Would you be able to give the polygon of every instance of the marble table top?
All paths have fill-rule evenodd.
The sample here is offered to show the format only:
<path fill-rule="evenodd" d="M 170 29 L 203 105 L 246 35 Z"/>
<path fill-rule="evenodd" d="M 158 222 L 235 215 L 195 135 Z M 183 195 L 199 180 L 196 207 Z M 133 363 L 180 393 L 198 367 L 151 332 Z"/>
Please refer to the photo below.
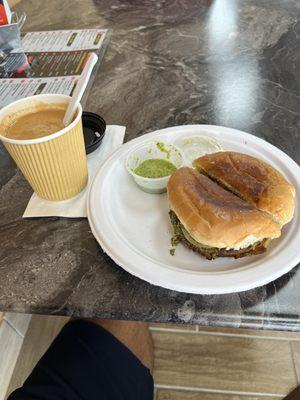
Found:
<path fill-rule="evenodd" d="M 110 0 L 60 1 L 26 0 L 17 5 L 16 10 L 28 14 L 25 30 L 35 30 L 102 27 L 113 29 L 111 40 L 87 102 L 86 110 L 97 112 L 105 118 L 108 123 L 127 125 L 126 141 L 146 132 L 174 125 L 199 123 L 223 125 L 243 130 L 263 138 L 284 151 L 300 164 L 300 49 L 300 4 L 298 0 L 160 0 L 128 1 Z M 0 309 L 26 313 L 58 314 L 166 322 L 177 322 L 211 325 L 290 330 L 300 331 L 300 274 L 297 266 L 289 273 L 267 286 L 236 294 L 201 296 L 175 292 L 151 285 L 130 275 L 116 265 L 104 254 L 92 235 L 87 220 L 54 218 L 22 220 L 22 215 L 32 191 L 1 145 L 0 150 Z"/>

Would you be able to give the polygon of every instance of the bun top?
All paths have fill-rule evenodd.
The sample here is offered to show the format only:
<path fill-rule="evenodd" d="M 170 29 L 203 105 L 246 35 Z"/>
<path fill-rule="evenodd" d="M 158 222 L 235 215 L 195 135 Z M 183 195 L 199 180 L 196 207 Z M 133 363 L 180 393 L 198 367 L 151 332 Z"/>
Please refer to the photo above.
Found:
<path fill-rule="evenodd" d="M 280 172 L 265 162 L 256 158 L 242 153 L 232 152 L 216 152 L 218 153 L 209 154 L 194 160 L 193 166 L 223 186 L 260 210 L 268 213 L 277 221 L 282 225 L 287 223 L 293 218 L 295 203 L 295 189 L 283 176 Z"/>
<path fill-rule="evenodd" d="M 258 241 L 268 238 L 272 239 L 280 236 L 280 225 L 269 216 L 264 213 L 259 211 L 253 206 L 224 189 L 207 177 L 191 168 L 183 167 L 174 172 L 170 178 L 168 185 L 168 198 L 170 207 L 175 213 L 184 227 L 192 237 L 198 242 L 207 246 L 222 248 L 237 248 L 245 247 Z"/>

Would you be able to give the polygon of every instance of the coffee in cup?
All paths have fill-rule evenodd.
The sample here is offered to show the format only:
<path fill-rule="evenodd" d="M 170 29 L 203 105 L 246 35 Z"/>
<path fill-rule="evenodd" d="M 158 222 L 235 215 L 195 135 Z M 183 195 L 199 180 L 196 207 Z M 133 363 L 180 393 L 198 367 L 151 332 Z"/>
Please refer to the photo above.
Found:
<path fill-rule="evenodd" d="M 87 184 L 88 177 L 87 164 L 81 118 L 82 110 L 80 104 L 73 120 L 66 128 L 63 124 L 63 118 L 69 102 L 71 98 L 68 96 L 52 94 L 37 95 L 14 102 L 0 110 L 0 139 L 38 196 L 47 200 L 59 201 L 68 199 L 80 193 Z"/>
<path fill-rule="evenodd" d="M 22 140 L 34 139 L 50 135 L 64 128 L 63 120 L 66 108 L 63 104 L 55 106 L 47 105 L 42 103 L 37 105 L 31 109 L 26 109 L 9 116 L 3 120 L 3 124 L 4 130 L 2 134 L 8 138 Z"/>

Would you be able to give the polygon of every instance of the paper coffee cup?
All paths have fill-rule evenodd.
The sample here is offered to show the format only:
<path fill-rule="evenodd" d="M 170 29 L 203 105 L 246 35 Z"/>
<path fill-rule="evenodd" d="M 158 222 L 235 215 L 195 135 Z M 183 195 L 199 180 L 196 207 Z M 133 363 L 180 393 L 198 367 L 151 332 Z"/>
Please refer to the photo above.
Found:
<path fill-rule="evenodd" d="M 4 118 L 22 110 L 29 109 L 42 104 L 60 105 L 65 103 L 67 105 L 70 100 L 69 96 L 54 94 L 45 94 L 30 97 L 16 101 L 0 110 L 0 138 L 9 153 L 14 160 L 37 195 L 44 199 L 54 201 L 59 201 L 68 199 L 80 193 L 86 185 L 88 180 L 88 175 L 87 164 L 81 118 L 82 114 L 82 108 L 79 104 L 76 116 L 72 123 L 63 129 L 52 134 L 35 139 L 23 140 L 12 139 L 4 136 L 2 131 Z"/>

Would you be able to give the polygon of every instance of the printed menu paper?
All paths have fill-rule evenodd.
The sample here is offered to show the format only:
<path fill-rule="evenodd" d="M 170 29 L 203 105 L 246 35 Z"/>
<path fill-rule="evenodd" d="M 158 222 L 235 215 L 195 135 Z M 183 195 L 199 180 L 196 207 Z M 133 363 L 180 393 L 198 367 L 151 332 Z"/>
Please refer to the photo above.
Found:
<path fill-rule="evenodd" d="M 7 55 L 4 62 L 0 63 L 0 108 L 18 99 L 38 94 L 47 93 L 58 93 L 67 95 L 71 95 L 91 51 L 96 52 L 101 63 L 100 54 L 103 55 L 108 42 L 107 35 L 107 30 L 97 29 L 86 29 L 84 30 L 69 30 L 55 31 L 33 32 L 26 33 L 22 39 L 22 43 L 23 53 L 17 52 L 12 52 Z"/>
<path fill-rule="evenodd" d="M 32 32 L 26 33 L 22 40 L 22 45 L 24 52 L 64 52 L 80 50 L 95 50 L 100 48 L 103 42 L 105 36 L 106 30 L 96 29 L 88 29 L 84 30 L 66 30 L 50 31 Z"/>

